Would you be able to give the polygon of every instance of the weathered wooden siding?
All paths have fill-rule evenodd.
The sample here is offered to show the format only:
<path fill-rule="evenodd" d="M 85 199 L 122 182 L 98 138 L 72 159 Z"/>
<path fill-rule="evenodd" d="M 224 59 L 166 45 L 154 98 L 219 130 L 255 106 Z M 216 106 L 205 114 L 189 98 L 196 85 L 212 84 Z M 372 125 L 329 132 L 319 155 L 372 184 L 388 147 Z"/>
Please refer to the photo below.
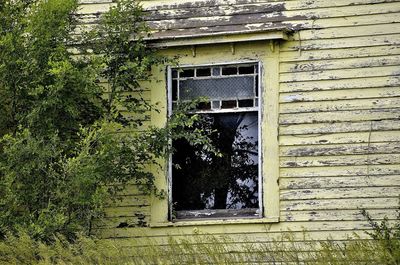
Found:
<path fill-rule="evenodd" d="M 291 230 L 299 241 L 303 240 L 302 233 L 305 228 L 313 239 L 324 239 L 329 235 L 338 240 L 344 240 L 349 233 L 369 228 L 359 212 L 360 207 L 368 209 L 373 217 L 381 219 L 386 215 L 393 219 L 400 188 L 400 0 L 293 0 L 287 1 L 247 0 L 179 1 L 157 0 L 142 2 L 148 13 L 149 24 L 157 31 L 153 38 L 177 38 L 214 33 L 271 30 L 285 28 L 292 32 L 290 39 L 280 43 L 279 83 L 280 203 L 280 222 L 275 224 L 221 224 L 217 225 L 153 228 L 147 226 L 150 219 L 150 200 L 133 192 L 127 192 L 119 206 L 108 210 L 108 218 L 102 232 L 105 237 L 117 237 L 129 247 L 135 243 L 128 238 L 145 235 L 162 244 L 167 244 L 167 234 L 185 238 L 195 236 L 199 233 L 227 234 L 239 242 L 244 240 L 243 233 L 252 242 L 267 242 L 284 231 Z M 112 1 L 106 0 L 82 0 L 82 19 L 87 23 L 95 23 L 100 13 L 108 8 Z M 116 226 L 137 226 L 120 228 Z"/>

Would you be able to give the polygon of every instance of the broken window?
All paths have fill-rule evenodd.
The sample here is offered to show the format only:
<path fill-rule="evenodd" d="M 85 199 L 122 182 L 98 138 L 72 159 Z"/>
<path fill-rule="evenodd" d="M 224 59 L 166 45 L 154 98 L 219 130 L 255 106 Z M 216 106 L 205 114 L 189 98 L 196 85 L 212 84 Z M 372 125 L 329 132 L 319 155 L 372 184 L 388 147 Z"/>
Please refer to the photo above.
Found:
<path fill-rule="evenodd" d="M 171 188 L 171 218 L 181 219 L 196 218 L 239 217 L 260 217 L 261 187 L 260 173 L 259 122 L 260 118 L 259 103 L 259 63 L 248 63 L 244 64 L 210 66 L 188 67 L 170 70 L 170 110 L 174 112 L 174 107 L 182 102 L 194 100 L 200 97 L 205 98 L 206 102 L 200 103 L 193 112 L 201 117 L 194 127 L 187 130 L 200 129 L 207 133 L 220 156 L 199 146 L 193 146 L 183 139 L 178 139 L 172 143 L 176 151 L 172 157 L 170 174 Z"/>

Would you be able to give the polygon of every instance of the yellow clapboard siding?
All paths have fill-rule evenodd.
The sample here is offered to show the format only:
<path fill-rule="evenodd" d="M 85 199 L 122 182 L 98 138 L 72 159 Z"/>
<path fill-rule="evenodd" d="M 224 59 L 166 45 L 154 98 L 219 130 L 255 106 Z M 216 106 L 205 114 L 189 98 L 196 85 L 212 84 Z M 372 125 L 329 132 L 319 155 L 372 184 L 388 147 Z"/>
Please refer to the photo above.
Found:
<path fill-rule="evenodd" d="M 379 46 L 355 47 L 350 47 L 334 49 L 319 51 L 321 50 L 302 50 L 301 52 L 297 51 L 280 51 L 280 60 L 282 64 L 292 62 L 304 61 L 323 60 L 354 58 L 373 57 L 377 56 L 400 55 L 400 46 L 396 45 L 391 46 L 384 44 Z"/>
<path fill-rule="evenodd" d="M 281 51 L 289 51 L 294 50 L 298 51 L 307 50 L 325 50 L 341 48 L 367 47 L 373 46 L 390 45 L 399 45 L 400 41 L 400 34 L 387 34 L 389 35 L 367 36 L 357 37 L 337 38 L 333 41 L 330 39 L 306 40 L 304 41 L 292 41 L 284 42 L 281 46 Z"/>
<path fill-rule="evenodd" d="M 356 6 L 361 5 L 374 4 L 376 5 L 381 3 L 385 3 L 396 2 L 396 0 L 388 0 L 390 1 L 384 0 L 338 0 L 334 1 L 326 0 L 313 0 L 312 2 L 304 0 L 300 0 L 296 1 L 287 1 L 286 4 L 286 8 L 290 10 L 308 10 L 316 8 L 324 8 L 322 7 L 336 8 L 346 6 L 351 6 L 355 8 L 355 9 L 359 8 Z"/>
<path fill-rule="evenodd" d="M 202 225 L 200 221 L 188 226 L 174 227 L 140 227 L 148 224 L 150 219 L 150 197 L 145 196 L 134 185 L 122 193 L 122 201 L 116 202 L 116 207 L 108 207 L 108 217 L 97 227 L 100 235 L 126 242 L 126 253 L 129 253 L 129 247 L 146 245 L 148 239 L 154 240 L 155 244 L 167 245 L 169 234 L 177 239 L 201 239 L 201 233 L 232 237 L 231 245 L 234 250 L 247 239 L 256 244 L 263 242 L 271 243 L 286 231 L 291 230 L 297 243 L 310 239 L 324 240 L 329 236 L 338 240 L 344 240 L 355 231 L 365 237 L 363 230 L 371 228 L 359 212 L 359 208 L 367 208 L 373 217 L 381 220 L 385 215 L 394 220 L 394 210 L 398 205 L 398 195 L 400 191 L 400 69 L 400 0 L 293 0 L 289 1 L 243 0 L 190 1 L 186 0 L 153 0 L 142 2 L 149 11 L 150 19 L 157 18 L 151 25 L 161 29 L 174 29 L 183 34 L 185 28 L 204 26 L 203 30 L 214 23 L 216 31 L 244 23 L 250 29 L 257 29 L 263 24 L 265 28 L 277 24 L 299 31 L 290 36 L 288 41 L 281 41 L 278 48 L 280 61 L 279 107 L 280 123 L 278 127 L 280 147 L 279 151 L 281 167 L 279 172 L 280 204 L 280 223 L 253 224 L 240 222 L 233 224 L 214 224 Z M 96 23 L 100 13 L 105 11 L 113 4 L 111 0 L 80 0 L 85 3 L 80 12 L 83 23 Z M 232 58 L 240 58 L 233 47 L 218 55 L 228 61 Z M 268 7 L 278 7 L 284 3 L 285 10 L 251 14 L 255 10 L 264 10 Z M 165 93 L 154 90 L 158 95 L 148 93 L 146 99 L 162 101 Z M 146 127 L 157 119 L 157 115 L 141 117 Z M 189 52 L 183 61 L 204 62 L 199 56 L 186 60 L 193 55 Z M 261 52 L 242 57 L 260 60 Z M 165 85 L 154 84 L 148 84 L 149 91 L 155 87 L 165 89 Z M 197 51 L 208 49 L 212 46 L 197 46 Z M 210 57 L 210 64 L 219 61 Z M 308 230 L 308 239 L 304 235 L 303 230 Z M 115 228 L 124 225 L 136 227 Z M 248 43 L 248 51 L 254 44 Z M 177 54 L 172 49 L 169 54 Z M 272 49 L 265 43 L 266 49 Z"/>
<path fill-rule="evenodd" d="M 302 72 L 290 73 L 284 73 L 280 74 L 280 82 L 314 81 L 317 80 L 334 80 L 338 79 L 359 78 L 366 77 L 364 76 L 372 77 L 379 76 L 377 77 L 386 76 L 399 76 L 400 74 L 399 66 L 388 66 L 374 67 L 351 69 L 323 70 L 319 71 Z"/>
<path fill-rule="evenodd" d="M 395 197 L 399 195 L 400 191 L 400 187 L 392 187 L 368 187 L 346 188 L 317 189 L 309 189 L 289 190 L 285 190 L 281 191 L 280 195 L 280 199 L 284 200 L 312 199 L 317 200 L 319 199 L 348 198 L 363 198 L 376 197 L 377 194 L 385 194 L 385 196 Z"/>
<path fill-rule="evenodd" d="M 94 220 L 93 225 L 94 229 L 106 229 L 113 228 L 117 229 L 123 227 L 143 227 L 147 226 L 150 222 L 150 216 L 148 215 L 144 215 L 139 212 L 138 211 L 137 216 L 125 217 L 110 217 L 102 218 L 98 220 Z"/>
<path fill-rule="evenodd" d="M 108 207 L 113 207 L 117 206 L 121 207 L 132 206 L 150 206 L 149 197 L 150 196 L 144 195 L 132 195 L 118 196 L 118 195 L 114 197 L 114 201 L 107 204 Z"/>
<path fill-rule="evenodd" d="M 280 103 L 280 114 L 295 113 L 322 112 L 327 111 L 361 110 L 384 109 L 396 108 L 400 106 L 400 97 L 396 97 L 392 98 L 373 98 L 365 99 L 343 100 L 322 101 L 312 102 L 302 102 Z"/>
<path fill-rule="evenodd" d="M 285 114 L 281 114 L 279 118 L 279 123 L 285 125 L 285 124 L 318 123 L 326 122 L 329 123 L 339 121 L 368 121 L 388 119 L 400 119 L 400 108 L 390 108 L 388 109 L 368 109 L 364 110 L 342 111 L 331 111 L 323 112 L 307 113 Z"/>
<path fill-rule="evenodd" d="M 394 12 L 399 12 L 400 7 L 397 1 L 392 3 L 388 2 L 384 3 L 382 2 L 373 6 L 373 8 L 371 8 L 372 5 L 367 4 L 367 3 L 363 5 L 360 1 L 358 5 L 354 5 L 350 4 L 347 6 L 338 7 L 330 5 L 323 8 L 312 9 L 298 10 L 292 10 L 298 14 L 306 14 L 309 16 L 320 17 L 318 18 L 325 17 L 343 17 L 360 15 L 375 14 L 389 13 Z"/>
<path fill-rule="evenodd" d="M 309 134 L 316 134 L 339 133 L 362 132 L 377 131 L 400 130 L 400 120 L 396 119 L 390 120 L 365 121 L 339 122 L 332 123 L 300 124 L 296 124 L 281 126 L 279 127 L 279 131 L 280 135 L 295 135 L 300 134 L 304 135 Z"/>
<path fill-rule="evenodd" d="M 400 175 L 382 175 L 378 176 L 358 176 L 336 177 L 313 177 L 303 178 L 299 177 L 293 178 L 280 178 L 280 188 L 283 190 L 318 188 L 325 188 L 358 187 L 374 187 L 391 186 L 395 186 L 400 187 Z"/>
<path fill-rule="evenodd" d="M 359 68 L 372 67 L 394 65 L 400 65 L 400 55 L 389 55 L 387 56 L 373 56 L 358 58 L 349 58 L 328 60 L 310 61 L 291 62 L 281 63 L 280 66 L 280 73 L 289 73 L 297 72 L 316 71 L 324 70 L 341 69 L 346 69 Z"/>
<path fill-rule="evenodd" d="M 348 99 L 353 99 L 355 100 L 367 98 L 377 98 L 400 97 L 400 87 L 378 87 L 376 88 L 348 89 L 345 90 L 311 91 L 304 92 L 280 93 L 280 102 L 283 103 L 295 102 L 322 101 L 328 101 Z"/>
<path fill-rule="evenodd" d="M 351 144 L 329 145 L 315 145 L 293 146 L 280 146 L 280 156 L 289 157 L 312 156 L 335 155 L 367 154 L 375 154 L 384 153 L 388 154 L 393 153 L 400 153 L 400 142 L 389 142 L 385 143 L 363 143 Z"/>
<path fill-rule="evenodd" d="M 297 92 L 310 91 L 331 90 L 352 89 L 363 88 L 386 87 L 400 87 L 400 76 L 383 76 L 371 77 L 365 76 L 367 77 L 332 80 L 315 80 L 299 82 L 281 83 L 280 86 L 280 92 Z"/>
<path fill-rule="evenodd" d="M 389 175 L 400 175 L 400 164 L 394 164 L 392 165 L 368 165 L 338 166 L 315 167 L 299 168 L 280 168 L 280 176 L 285 178 L 302 177 L 324 177 L 347 176 L 360 176 Z M 386 195 L 377 193 L 376 196 L 384 196 Z"/>
<path fill-rule="evenodd" d="M 357 155 L 352 155 L 330 156 L 315 156 L 309 157 L 305 156 L 297 157 L 280 157 L 280 167 L 306 167 L 329 166 L 342 166 L 346 165 L 350 166 L 355 165 L 365 165 L 396 164 L 400 164 L 400 154 L 379 154 Z"/>
<path fill-rule="evenodd" d="M 307 222 L 283 222 L 279 225 L 230 225 L 212 227 L 213 235 L 226 235 L 229 231 L 229 236 L 234 239 L 237 238 L 237 242 L 243 242 L 246 236 L 250 239 L 258 241 L 263 239 L 264 240 L 272 239 L 281 236 L 284 231 L 291 231 L 294 237 L 300 240 L 304 238 L 304 232 L 308 230 L 307 234 L 314 234 L 313 232 L 318 231 L 319 237 L 317 238 L 326 239 L 329 233 L 340 231 L 348 231 L 343 234 L 352 233 L 351 231 L 369 229 L 369 224 L 365 221 L 352 221 L 330 222 L 319 221 Z M 152 240 L 165 238 L 168 239 L 168 235 L 172 236 L 176 239 L 188 239 L 196 236 L 200 237 L 209 229 L 206 227 L 197 227 L 198 234 L 194 234 L 193 231 L 194 227 L 163 227 L 162 229 L 146 228 L 132 228 L 110 229 L 104 229 L 99 232 L 105 237 L 138 237 L 141 235 L 146 236 Z M 343 235 L 337 239 L 343 239 Z"/>
<path fill-rule="evenodd" d="M 337 28 L 338 31 L 342 30 L 339 28 L 345 27 L 363 25 L 374 25 L 383 24 L 396 23 L 400 22 L 399 13 L 388 13 L 384 15 L 386 16 L 382 16 L 382 14 L 375 14 L 361 15 L 342 17 L 332 17 L 316 18 L 312 20 L 294 20 L 290 21 L 290 24 L 298 24 L 302 25 L 305 29 L 320 29 Z M 289 22 L 284 22 L 285 24 L 289 24 Z"/>
<path fill-rule="evenodd" d="M 340 0 L 333 2 L 326 0 L 315 0 L 312 2 L 301 0 L 297 1 L 291 0 L 281 1 L 283 0 L 253 0 L 249 1 L 237 0 L 215 0 L 210 2 L 206 1 L 190 1 L 190 2 L 182 0 L 175 1 L 167 0 L 146 0 L 141 2 L 146 10 L 168 10 L 172 12 L 172 10 L 176 10 L 179 16 L 183 4 L 187 6 L 202 8 L 200 7 L 208 7 L 213 6 L 223 8 L 227 6 L 232 6 L 232 5 L 240 7 L 241 6 L 257 4 L 265 4 L 273 2 L 284 2 L 287 10 L 308 10 L 317 8 L 332 7 L 352 6 L 357 5 L 374 4 L 396 2 L 396 0 L 366 0 L 360 1 Z"/>
<path fill-rule="evenodd" d="M 281 146 L 290 145 L 296 145 L 329 144 L 358 143 L 388 142 L 400 142 L 400 131 L 372 131 L 370 132 L 357 132 L 324 134 L 320 135 L 317 134 L 315 135 L 308 134 L 304 135 L 287 135 L 279 137 L 279 141 Z"/>
<path fill-rule="evenodd" d="M 145 194 L 144 193 L 141 189 L 140 185 L 138 184 L 134 184 L 128 183 L 122 188 L 123 187 L 119 185 L 118 190 L 116 195 L 118 199 L 119 196 L 137 196 L 141 197 Z"/>
<path fill-rule="evenodd" d="M 333 210 L 325 211 L 284 211 L 280 213 L 284 221 L 300 222 L 307 221 L 354 221 L 352 220 L 362 221 L 366 218 L 361 214 L 361 210 L 347 210 L 331 211 Z M 373 219 L 377 221 L 382 220 L 384 216 L 385 216 L 392 220 L 396 218 L 397 214 L 395 209 L 390 209 L 384 208 L 377 210 L 369 210 L 368 212 Z"/>
<path fill-rule="evenodd" d="M 343 198 L 332 199 L 332 198 L 324 200 L 325 199 L 315 200 L 311 199 L 307 200 L 301 200 L 303 199 L 287 201 L 282 201 L 280 205 L 282 211 L 307 211 L 334 210 L 348 210 L 371 209 L 369 210 L 378 209 L 384 209 L 388 208 L 393 209 L 398 206 L 398 196 L 391 197 L 380 195 L 382 197 L 366 198 L 353 198 L 349 199 Z"/>
<path fill-rule="evenodd" d="M 299 34 L 293 34 L 293 40 L 296 41 L 300 40 L 303 41 L 307 40 L 324 39 L 332 39 L 349 37 L 366 36 L 376 35 L 393 34 L 400 34 L 399 24 L 395 24 L 391 23 L 389 24 L 367 25 L 360 25 L 337 28 L 317 29 L 304 30 Z"/>
<path fill-rule="evenodd" d="M 109 207 L 105 208 L 105 213 L 106 217 L 134 217 L 138 215 L 142 216 L 143 215 L 148 216 L 150 212 L 149 207 L 150 206 L 128 206 L 126 207 Z"/>

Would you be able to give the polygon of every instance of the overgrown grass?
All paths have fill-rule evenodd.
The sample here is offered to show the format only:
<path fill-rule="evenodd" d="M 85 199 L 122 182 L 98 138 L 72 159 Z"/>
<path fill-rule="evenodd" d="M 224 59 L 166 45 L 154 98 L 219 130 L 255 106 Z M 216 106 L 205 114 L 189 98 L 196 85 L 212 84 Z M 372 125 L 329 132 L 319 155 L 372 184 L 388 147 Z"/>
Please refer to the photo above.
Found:
<path fill-rule="evenodd" d="M 151 264 L 211 264 L 215 265 L 242 264 L 285 264 L 350 265 L 357 264 L 400 265 L 400 212 L 397 220 L 391 224 L 386 217 L 382 222 L 374 222 L 367 213 L 363 212 L 372 229 L 368 234 L 370 239 L 363 239 L 355 234 L 343 241 L 335 241 L 331 239 L 320 241 L 310 239 L 305 231 L 303 240 L 295 239 L 294 233 L 283 233 L 280 238 L 267 243 L 253 242 L 244 235 L 242 243 L 238 244 L 231 238 L 227 236 L 197 235 L 188 240 L 169 238 L 168 243 L 161 246 L 150 239 L 135 239 L 139 242 L 130 241 L 135 245 L 141 245 L 141 247 L 132 247 L 122 246 L 118 240 L 101 240 L 91 237 L 81 236 L 71 243 L 61 236 L 55 237 L 51 244 L 41 243 L 22 233 L 17 237 L 10 235 L 0 241 L 0 264 L 39 264 L 43 265 L 52 264 L 132 264 L 146 265 Z"/>
<path fill-rule="evenodd" d="M 10 237 L 0 243 L 0 264 L 111 264 L 197 264 L 286 264 L 339 264 L 343 265 L 350 264 L 399 264 L 399 257 L 400 249 L 387 249 L 387 241 L 373 240 L 365 240 L 354 238 L 344 243 L 331 240 L 302 242 L 292 241 L 290 233 L 281 238 L 286 241 L 277 240 L 270 243 L 253 244 L 249 243 L 235 244 L 229 237 L 218 237 L 209 235 L 192 240 L 175 240 L 171 237 L 167 245 L 159 246 L 154 243 L 140 248 L 131 247 L 122 251 L 123 247 L 119 245 L 117 241 L 113 242 L 84 237 L 81 237 L 72 244 L 60 238 L 50 245 L 37 242 L 25 235 L 18 237 Z M 391 243 L 398 243 L 399 239 L 391 239 Z"/>

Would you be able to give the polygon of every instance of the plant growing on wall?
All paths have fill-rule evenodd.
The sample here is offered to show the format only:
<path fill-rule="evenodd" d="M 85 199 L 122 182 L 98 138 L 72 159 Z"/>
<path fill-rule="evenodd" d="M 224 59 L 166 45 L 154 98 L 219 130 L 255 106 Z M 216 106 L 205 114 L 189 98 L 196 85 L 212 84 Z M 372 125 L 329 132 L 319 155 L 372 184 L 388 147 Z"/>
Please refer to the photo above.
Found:
<path fill-rule="evenodd" d="M 147 112 L 155 108 L 143 99 L 138 82 L 150 79 L 150 68 L 167 60 L 146 46 L 144 39 L 148 34 L 148 29 L 143 20 L 141 8 L 135 1 L 120 0 L 102 17 L 97 27 L 87 30 L 76 27 L 77 0 L 5 0 L 0 3 L 0 227 L 0 237 L 7 231 L 25 230 L 36 239 L 51 240 L 53 234 L 60 233 L 72 239 L 78 231 L 91 232 L 93 220 L 102 216 L 104 204 L 129 181 L 135 181 L 144 192 L 153 192 L 162 197 L 162 191 L 155 190 L 153 173 L 147 170 L 149 162 L 156 164 L 169 153 L 168 142 L 173 135 L 184 136 L 183 127 L 194 123 L 196 116 L 175 115 L 165 128 L 139 129 Z M 191 137 L 199 143 L 208 141 L 205 137 L 195 137 L 192 133 Z"/>

